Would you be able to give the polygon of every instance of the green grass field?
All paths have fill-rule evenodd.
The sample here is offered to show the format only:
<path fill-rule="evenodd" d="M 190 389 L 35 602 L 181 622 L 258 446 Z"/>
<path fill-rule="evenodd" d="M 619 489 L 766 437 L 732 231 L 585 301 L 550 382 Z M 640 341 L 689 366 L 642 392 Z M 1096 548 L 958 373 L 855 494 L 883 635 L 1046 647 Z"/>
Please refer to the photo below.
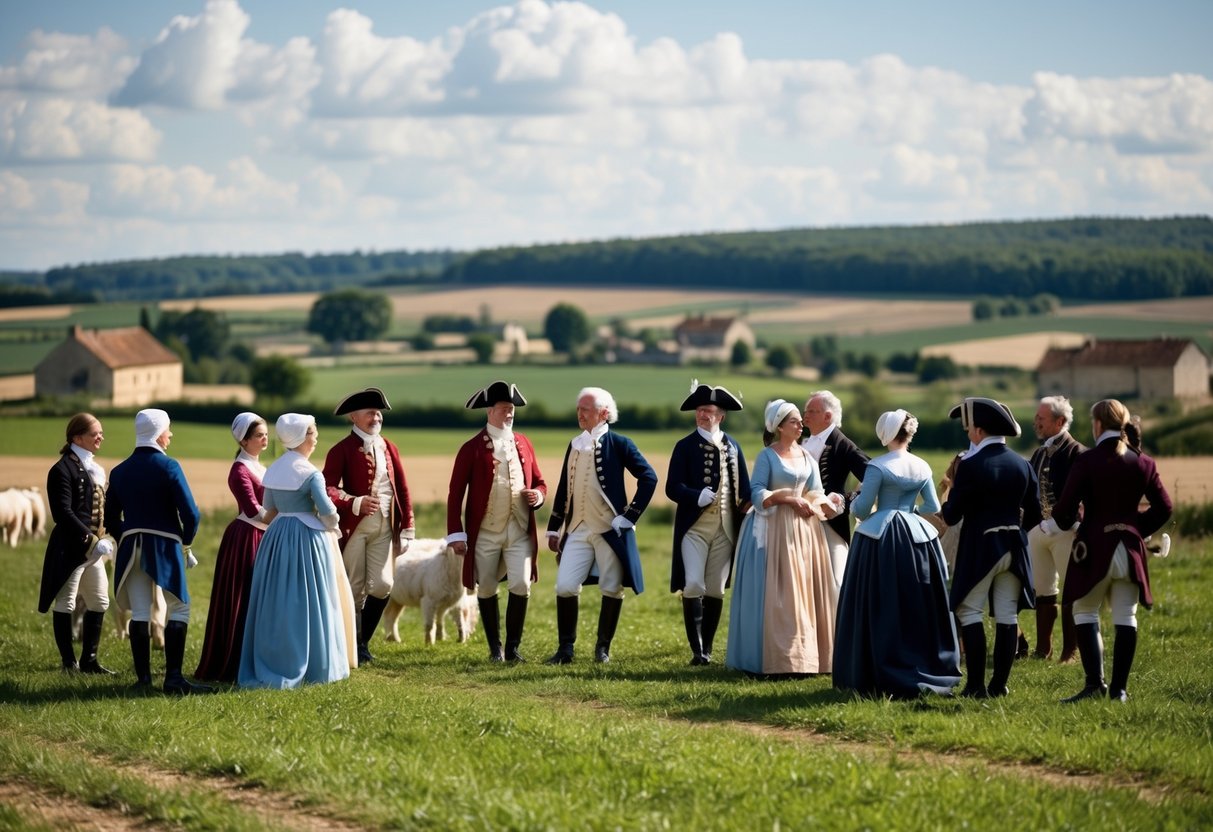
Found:
<path fill-rule="evenodd" d="M 1081 687 L 1080 668 L 1030 660 L 1016 663 L 1007 700 L 856 701 L 832 688 L 828 677 L 778 681 L 752 680 L 719 666 L 688 668 L 679 604 L 668 592 L 669 527 L 656 516 L 639 526 L 648 592 L 627 599 L 609 666 L 588 660 L 598 602 L 592 587 L 584 594 L 577 663 L 557 669 L 538 662 L 556 646 L 551 555 L 543 556 L 523 647 L 531 662 L 510 668 L 487 663 L 480 629 L 469 644 L 422 645 L 418 612 L 405 611 L 400 645 L 373 642 L 378 661 L 341 683 L 285 692 L 235 690 L 188 700 L 128 697 L 130 651 L 107 632 L 100 658 L 120 674 L 112 680 L 61 675 L 47 617 L 34 613 L 42 544 L 29 542 L 10 552 L 0 602 L 0 784 L 37 793 L 100 815 L 178 829 L 348 828 L 495 829 L 984 829 L 1004 818 L 1023 828 L 1126 830 L 1207 828 L 1213 816 L 1213 593 L 1209 593 L 1211 541 L 1180 541 L 1171 559 L 1152 563 L 1157 607 L 1141 614 L 1141 642 L 1127 706 L 1098 701 L 1064 707 L 1055 701 Z M 194 546 L 203 562 L 189 577 L 194 602 L 186 668 L 199 657 L 217 542 L 226 518 L 211 516 Z M 30 820 L 0 797 L 0 828 L 34 828 Z M 422 511 L 423 526 L 440 525 L 440 509 Z M 1021 617 L 1031 638 L 1032 616 Z"/>

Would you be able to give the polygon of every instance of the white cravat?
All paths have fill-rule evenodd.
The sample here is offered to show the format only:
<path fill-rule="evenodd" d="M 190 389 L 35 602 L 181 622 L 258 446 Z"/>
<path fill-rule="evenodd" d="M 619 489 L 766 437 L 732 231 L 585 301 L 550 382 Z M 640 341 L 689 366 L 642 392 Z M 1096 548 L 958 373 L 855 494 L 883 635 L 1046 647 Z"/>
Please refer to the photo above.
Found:
<path fill-rule="evenodd" d="M 73 444 L 70 447 L 80 460 L 92 479 L 95 487 L 105 487 L 106 483 L 106 475 L 104 470 L 95 460 L 95 455 L 91 452 L 78 446 Z"/>
<path fill-rule="evenodd" d="M 801 447 L 805 450 L 812 456 L 814 460 L 819 462 L 824 449 L 826 440 L 835 427 L 832 423 L 826 429 L 815 435 L 812 434 L 801 442 Z"/>
<path fill-rule="evenodd" d="M 352 427 L 352 431 L 363 440 L 363 444 L 362 449 L 364 453 L 372 454 L 376 450 L 383 454 L 385 448 L 385 443 L 382 437 L 378 433 L 374 434 L 370 434 L 363 431 L 356 427 Z"/>
<path fill-rule="evenodd" d="M 593 450 L 596 442 L 598 440 L 606 434 L 609 428 L 609 424 L 604 421 L 599 424 L 589 431 L 583 431 L 572 440 L 571 445 L 574 450 L 584 452 Z"/>

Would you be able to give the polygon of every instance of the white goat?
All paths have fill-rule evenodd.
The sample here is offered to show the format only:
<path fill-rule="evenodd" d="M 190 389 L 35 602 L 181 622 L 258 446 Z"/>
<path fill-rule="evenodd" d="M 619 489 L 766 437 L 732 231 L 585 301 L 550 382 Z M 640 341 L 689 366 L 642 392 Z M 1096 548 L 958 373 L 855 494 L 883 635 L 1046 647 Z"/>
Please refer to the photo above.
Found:
<path fill-rule="evenodd" d="M 468 594 L 461 581 L 463 559 L 440 539 L 421 539 L 412 541 L 407 552 L 396 559 L 393 589 L 383 617 L 386 641 L 399 642 L 398 619 L 404 607 L 420 607 L 423 621 L 424 641 L 428 645 L 445 638 L 444 617 L 448 611 L 455 610 L 459 642 L 465 642 L 472 632 L 478 616 L 478 607 L 474 596 Z"/>

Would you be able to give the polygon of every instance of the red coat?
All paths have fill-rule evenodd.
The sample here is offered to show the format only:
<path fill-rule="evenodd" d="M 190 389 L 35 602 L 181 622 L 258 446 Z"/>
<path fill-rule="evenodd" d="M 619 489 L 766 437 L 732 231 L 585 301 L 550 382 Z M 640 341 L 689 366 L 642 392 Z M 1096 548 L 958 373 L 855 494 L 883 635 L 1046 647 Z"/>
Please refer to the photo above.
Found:
<path fill-rule="evenodd" d="M 1154 460 L 1129 450 L 1117 455 L 1115 440 L 1108 439 L 1077 457 L 1067 478 L 1063 494 L 1053 509 L 1053 518 L 1061 528 L 1069 528 L 1077 520 L 1080 503 L 1084 512 L 1067 571 L 1063 594 L 1065 603 L 1069 604 L 1087 595 L 1108 572 L 1117 546 L 1123 542 L 1128 553 L 1130 577 L 1139 586 L 1139 602 L 1148 609 L 1153 602 L 1148 572 L 1148 557 L 1143 539 L 1158 531 L 1171 516 L 1172 502 L 1157 472 Z M 1143 498 L 1149 506 L 1143 510 L 1139 507 Z"/>
<path fill-rule="evenodd" d="M 494 463 L 492 442 L 486 429 L 482 429 L 477 435 L 463 444 L 458 453 L 453 466 L 448 496 L 447 535 L 466 531 L 468 552 L 464 560 L 462 577 L 464 586 L 469 589 L 475 588 L 475 548 L 478 532 L 486 510 L 494 476 Z M 515 446 L 522 471 L 524 488 L 538 490 L 546 501 L 547 488 L 538 465 L 532 444 L 523 434 L 514 433 Z M 535 515 L 535 506 L 530 512 L 528 525 L 532 554 L 532 583 L 537 580 L 537 554 L 538 548 Z M 466 530 L 463 521 L 465 492 L 466 496 Z"/>
<path fill-rule="evenodd" d="M 323 472 L 329 498 L 333 500 L 338 510 L 342 550 L 362 518 L 351 513 L 355 497 L 368 495 L 374 475 L 374 457 L 362 451 L 363 440 L 352 432 L 332 447 L 326 455 Z M 394 498 L 390 521 L 393 534 L 393 552 L 402 531 L 409 539 L 414 536 L 414 514 L 404 473 L 397 447 L 385 438 L 387 474 Z"/>

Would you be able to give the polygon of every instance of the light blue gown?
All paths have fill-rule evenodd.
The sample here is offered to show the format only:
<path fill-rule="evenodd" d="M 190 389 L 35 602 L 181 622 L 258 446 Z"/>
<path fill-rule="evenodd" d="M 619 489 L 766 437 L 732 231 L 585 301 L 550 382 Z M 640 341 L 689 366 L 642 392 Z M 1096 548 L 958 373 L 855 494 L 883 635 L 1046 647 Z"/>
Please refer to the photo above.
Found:
<path fill-rule="evenodd" d="M 765 509 L 761 506 L 773 491 L 791 487 L 817 506 L 825 500 L 817 463 L 797 446 L 798 456 L 789 462 L 767 447 L 757 457 L 750 482 L 753 508 L 746 516 L 739 531 L 725 665 L 754 675 L 774 676 L 831 672 L 836 594 L 829 551 L 821 521 L 818 517 L 801 518 L 791 506 L 779 504 Z"/>
<path fill-rule="evenodd" d="M 351 666 L 346 607 L 341 594 L 349 592 L 348 582 L 342 586 L 335 569 L 335 538 L 319 518 L 336 517 L 337 509 L 327 495 L 322 474 L 317 470 L 294 491 L 265 488 L 264 507 L 279 511 L 263 536 L 255 563 L 238 678 L 240 687 L 293 688 L 305 683 L 324 683 L 348 678 Z"/>

